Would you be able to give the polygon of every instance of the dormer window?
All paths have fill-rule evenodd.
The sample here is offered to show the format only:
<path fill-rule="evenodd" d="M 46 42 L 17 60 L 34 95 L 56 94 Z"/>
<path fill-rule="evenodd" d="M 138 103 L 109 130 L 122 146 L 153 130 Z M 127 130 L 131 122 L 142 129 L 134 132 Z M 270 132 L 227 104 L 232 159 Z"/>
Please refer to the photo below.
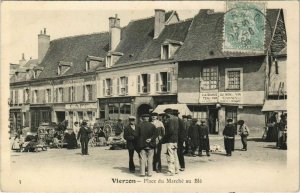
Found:
<path fill-rule="evenodd" d="M 110 68 L 111 67 L 119 60 L 122 55 L 123 57 L 123 53 L 117 52 L 109 52 L 107 56 L 106 57 L 106 68 Z"/>
<path fill-rule="evenodd" d="M 163 60 L 165 60 L 169 59 L 169 44 L 165 45 L 162 45 L 162 55 L 161 55 Z"/>
<path fill-rule="evenodd" d="M 96 69 L 100 64 L 101 63 L 104 61 L 104 58 L 102 58 L 94 56 L 87 56 L 86 59 L 86 71 L 89 71 L 93 69 Z"/>
<path fill-rule="evenodd" d="M 179 41 L 174 40 L 170 40 L 169 39 L 165 40 L 161 46 L 161 59 L 164 60 L 172 59 L 177 50 L 183 45 L 183 43 Z"/>
<path fill-rule="evenodd" d="M 33 78 L 38 78 L 40 74 L 43 70 L 43 67 L 35 67 L 33 70 Z"/>
<path fill-rule="evenodd" d="M 110 68 L 112 65 L 112 56 L 107 56 L 106 59 L 106 68 Z"/>
<path fill-rule="evenodd" d="M 73 63 L 71 62 L 61 61 L 59 62 L 58 63 L 58 72 L 57 70 L 58 75 L 62 75 L 69 70 L 72 65 L 73 67 Z"/>

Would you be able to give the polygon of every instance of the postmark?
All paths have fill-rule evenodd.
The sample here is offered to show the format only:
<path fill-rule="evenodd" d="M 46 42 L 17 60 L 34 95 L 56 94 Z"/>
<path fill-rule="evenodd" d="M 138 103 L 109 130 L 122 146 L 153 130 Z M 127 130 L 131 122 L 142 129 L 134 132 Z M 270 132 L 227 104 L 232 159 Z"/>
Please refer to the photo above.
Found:
<path fill-rule="evenodd" d="M 223 52 L 250 52 L 263 53 L 265 46 L 265 25 L 266 21 L 265 16 L 265 3 L 261 2 L 227 2 L 226 5 L 227 12 L 224 15 L 223 45 Z"/>

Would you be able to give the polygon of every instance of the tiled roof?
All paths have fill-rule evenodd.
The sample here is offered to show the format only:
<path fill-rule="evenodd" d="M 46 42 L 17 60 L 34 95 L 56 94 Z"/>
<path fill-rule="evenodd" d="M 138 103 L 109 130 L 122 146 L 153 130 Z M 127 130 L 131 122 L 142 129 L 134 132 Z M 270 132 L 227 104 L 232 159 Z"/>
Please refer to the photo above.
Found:
<path fill-rule="evenodd" d="M 29 68 L 33 68 L 33 67 L 38 65 L 38 59 L 31 59 L 27 61 L 26 64 L 22 67 Z"/>
<path fill-rule="evenodd" d="M 109 47 L 109 36 L 108 32 L 102 32 L 104 33 L 99 33 L 69 37 L 54 40 L 50 42 L 50 46 L 40 66 L 44 68 L 39 77 L 40 78 L 45 78 L 58 77 L 57 73 L 58 63 L 62 61 L 74 64 L 62 75 L 70 75 L 76 73 L 84 72 L 86 67 L 86 59 L 88 55 L 99 57 L 105 57 L 108 51 Z"/>
<path fill-rule="evenodd" d="M 157 39 L 153 39 L 154 27 L 154 17 L 145 19 L 131 22 L 122 33 L 122 39 L 120 43 L 116 49 L 116 51 L 124 54 L 118 61 L 115 65 L 117 65 L 138 61 L 142 61 L 152 59 L 159 59 L 161 52 L 161 44 L 167 39 L 183 42 L 186 36 L 187 32 L 192 20 L 191 19 L 167 25 L 165 27 Z"/>
<path fill-rule="evenodd" d="M 175 57 L 175 60 L 180 61 L 204 60 L 209 59 L 229 57 L 239 57 L 248 56 L 263 55 L 258 53 L 236 53 L 222 52 L 223 37 L 224 13 L 210 13 L 209 14 L 210 10 L 203 9 L 194 18 L 190 29 L 183 46 L 180 49 Z M 265 30 L 266 28 L 265 37 L 265 47 L 269 46 L 272 35 L 280 9 L 268 9 L 266 12 L 266 16 L 267 20 Z"/>

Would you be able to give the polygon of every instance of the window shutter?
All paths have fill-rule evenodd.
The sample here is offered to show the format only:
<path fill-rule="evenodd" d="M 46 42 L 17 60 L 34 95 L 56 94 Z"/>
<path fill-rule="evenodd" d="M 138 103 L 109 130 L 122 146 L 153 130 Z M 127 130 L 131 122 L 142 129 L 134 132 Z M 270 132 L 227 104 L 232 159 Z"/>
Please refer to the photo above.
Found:
<path fill-rule="evenodd" d="M 113 79 L 109 79 L 111 80 L 110 83 L 109 87 L 110 91 L 110 94 L 113 95 Z"/>
<path fill-rule="evenodd" d="M 147 92 L 150 93 L 151 92 L 150 87 L 151 89 L 151 83 L 150 85 L 151 81 L 151 74 L 147 74 Z"/>
<path fill-rule="evenodd" d="M 128 94 L 128 77 L 125 77 L 125 93 Z"/>
<path fill-rule="evenodd" d="M 121 94 L 120 93 L 120 78 L 117 78 L 117 95 Z"/>
<path fill-rule="evenodd" d="M 156 85 L 156 92 L 160 91 L 159 90 L 159 73 L 154 74 L 157 75 L 154 77 L 156 77 L 155 81 Z"/>
<path fill-rule="evenodd" d="M 141 77 L 139 74 L 137 78 L 138 79 L 137 82 L 137 88 L 139 94 L 141 91 Z"/>
<path fill-rule="evenodd" d="M 167 91 L 170 92 L 171 90 L 172 74 L 169 72 L 167 74 Z"/>
<path fill-rule="evenodd" d="M 82 97 L 82 101 L 86 101 L 86 92 L 85 94 L 86 89 L 86 85 L 83 85 L 82 88 L 82 92 L 83 96 Z"/>
<path fill-rule="evenodd" d="M 106 94 L 105 89 L 106 91 L 105 84 L 105 80 L 103 80 L 102 91 L 102 96 L 105 96 Z"/>
<path fill-rule="evenodd" d="M 72 87 L 70 87 L 68 88 L 69 96 L 69 100 L 71 103 L 72 99 Z"/>
<path fill-rule="evenodd" d="M 58 89 L 54 88 L 53 98 L 53 102 L 57 102 L 57 97 L 56 99 L 57 95 L 57 90 Z"/>

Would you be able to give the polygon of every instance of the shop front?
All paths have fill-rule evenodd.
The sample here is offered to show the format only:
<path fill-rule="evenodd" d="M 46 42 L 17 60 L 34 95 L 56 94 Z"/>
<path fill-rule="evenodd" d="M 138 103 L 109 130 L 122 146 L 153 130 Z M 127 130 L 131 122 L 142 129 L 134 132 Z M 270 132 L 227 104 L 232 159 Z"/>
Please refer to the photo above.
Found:
<path fill-rule="evenodd" d="M 31 132 L 36 132 L 38 128 L 41 123 L 45 122 L 49 123 L 52 122 L 52 118 L 51 111 L 52 113 L 52 108 L 53 107 L 49 106 L 31 105 L 30 108 L 30 113 L 31 117 L 30 121 L 31 123 L 30 128 Z"/>
<path fill-rule="evenodd" d="M 83 119 L 87 121 L 89 126 L 93 126 L 94 122 L 95 123 L 97 116 L 98 118 L 97 111 L 97 103 L 73 103 L 71 104 L 66 104 L 65 107 L 65 119 L 68 120 L 68 127 L 72 129 L 74 125 L 75 121 L 76 122 L 82 123 Z"/>

